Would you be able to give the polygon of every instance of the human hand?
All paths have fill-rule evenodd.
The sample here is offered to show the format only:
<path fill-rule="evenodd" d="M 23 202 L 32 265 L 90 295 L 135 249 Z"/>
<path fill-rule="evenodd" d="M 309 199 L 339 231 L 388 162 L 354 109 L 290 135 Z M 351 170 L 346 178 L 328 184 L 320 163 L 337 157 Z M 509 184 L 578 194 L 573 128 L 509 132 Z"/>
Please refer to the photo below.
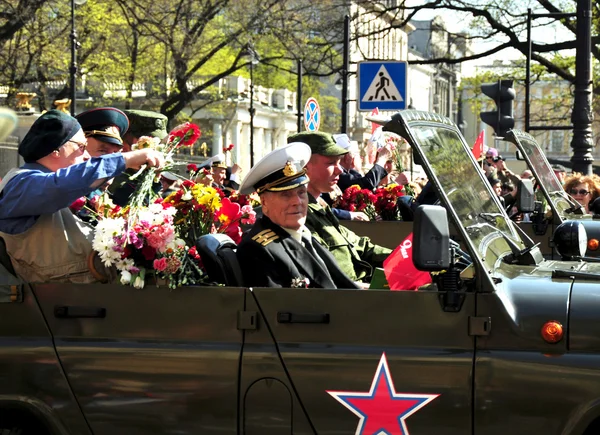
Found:
<path fill-rule="evenodd" d="M 408 177 L 403 173 L 401 173 L 397 175 L 395 179 L 395 182 L 400 185 L 405 185 L 409 183 Z"/>
<path fill-rule="evenodd" d="M 392 153 L 388 146 L 384 146 L 378 150 L 377 159 L 376 163 L 383 167 L 389 161 L 392 159 Z"/>
<path fill-rule="evenodd" d="M 354 221 L 370 221 L 369 217 L 363 212 L 350 212 L 351 220 Z"/>
<path fill-rule="evenodd" d="M 137 169 L 144 165 L 151 167 L 161 168 L 165 166 L 165 161 L 163 153 L 150 149 L 141 149 L 137 150 L 123 153 L 122 155 L 125 160 L 125 164 L 127 168 L 132 168 Z"/>
<path fill-rule="evenodd" d="M 241 166 L 239 166 L 236 162 L 231 168 L 231 174 L 235 174 L 239 172 L 241 172 Z"/>

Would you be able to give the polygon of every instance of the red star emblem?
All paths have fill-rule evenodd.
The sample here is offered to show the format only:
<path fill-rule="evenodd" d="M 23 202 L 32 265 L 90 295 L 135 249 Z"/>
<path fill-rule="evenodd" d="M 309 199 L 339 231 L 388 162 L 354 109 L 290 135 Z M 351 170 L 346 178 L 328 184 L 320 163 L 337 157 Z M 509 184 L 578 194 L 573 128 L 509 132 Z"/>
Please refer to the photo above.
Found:
<path fill-rule="evenodd" d="M 355 435 L 410 435 L 404 420 L 439 396 L 439 394 L 423 394 L 397 393 L 391 377 L 385 353 L 383 353 L 378 366 L 369 392 L 346 392 L 326 391 L 333 397 L 360 418 Z"/>

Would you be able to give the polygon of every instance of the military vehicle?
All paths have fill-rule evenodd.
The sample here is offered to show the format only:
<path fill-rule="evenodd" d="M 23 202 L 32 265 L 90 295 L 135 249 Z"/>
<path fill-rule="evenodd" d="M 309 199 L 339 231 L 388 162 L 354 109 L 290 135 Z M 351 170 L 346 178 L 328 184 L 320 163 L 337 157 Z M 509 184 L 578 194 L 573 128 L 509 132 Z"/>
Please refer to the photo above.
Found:
<path fill-rule="evenodd" d="M 405 111 L 394 116 L 383 128 L 406 137 L 440 194 L 441 205 L 418 209 L 414 229 L 413 262 L 418 268 L 432 272 L 433 282 L 414 291 L 245 288 L 236 278 L 235 256 L 221 255 L 226 286 L 168 288 L 149 286 L 142 290 L 117 285 L 23 284 L 4 269 L 0 289 L 0 434 L 11 434 L 340 434 L 499 434 L 512 433 L 588 435 L 600 432 L 600 323 L 598 319 L 600 265 L 576 260 L 585 251 L 585 232 L 573 225 L 573 243 L 561 247 L 566 261 L 545 261 L 539 249 L 509 219 L 474 160 L 456 125 L 446 118 L 427 112 Z M 457 237 L 451 241 L 449 227 Z"/>

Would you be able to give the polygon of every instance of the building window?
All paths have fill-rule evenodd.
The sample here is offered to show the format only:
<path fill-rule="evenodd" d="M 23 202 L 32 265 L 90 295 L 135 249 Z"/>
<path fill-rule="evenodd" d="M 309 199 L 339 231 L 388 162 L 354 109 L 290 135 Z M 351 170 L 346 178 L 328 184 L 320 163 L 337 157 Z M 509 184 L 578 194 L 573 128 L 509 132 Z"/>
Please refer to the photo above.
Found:
<path fill-rule="evenodd" d="M 554 153 L 563 153 L 563 148 L 565 137 L 564 131 L 556 130 L 551 132 L 551 139 L 549 149 L 548 151 Z"/>

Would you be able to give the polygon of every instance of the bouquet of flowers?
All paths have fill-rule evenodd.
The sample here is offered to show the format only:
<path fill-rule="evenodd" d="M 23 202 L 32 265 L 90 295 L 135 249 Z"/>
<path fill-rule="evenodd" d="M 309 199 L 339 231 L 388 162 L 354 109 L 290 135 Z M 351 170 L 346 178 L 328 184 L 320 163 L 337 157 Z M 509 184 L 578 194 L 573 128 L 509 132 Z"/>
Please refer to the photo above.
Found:
<path fill-rule="evenodd" d="M 230 198 L 226 198 L 223 192 L 219 189 L 187 180 L 182 183 L 182 187 L 159 202 L 165 206 L 177 209 L 174 218 L 175 224 L 186 241 L 193 246 L 200 235 L 212 233 L 224 233 L 228 235 L 237 243 L 241 242 L 242 231 L 239 224 L 254 224 L 257 215 L 253 210 L 251 205 L 247 204 L 241 205 Z"/>
<path fill-rule="evenodd" d="M 377 216 L 377 212 L 375 206 L 376 197 L 373 192 L 367 189 L 362 189 L 357 185 L 353 185 L 346 189 L 341 197 L 336 204 L 336 206 L 342 209 L 354 212 L 354 211 L 363 212 L 372 220 L 376 220 Z"/>
<path fill-rule="evenodd" d="M 168 169 L 173 163 L 173 155 L 180 147 L 191 147 L 201 136 L 201 132 L 198 126 L 191 123 L 187 122 L 174 128 L 169 134 L 165 144 L 161 144 L 157 138 L 145 137 L 140 138 L 134 149 L 151 148 L 164 153 L 167 164 L 164 169 Z M 130 199 L 129 203 L 134 209 L 144 206 L 158 196 L 153 189 L 153 185 L 158 174 L 157 168 L 149 168 L 144 165 L 138 172 L 132 175 L 129 179 L 133 180 L 139 177 L 140 181 L 135 191 Z"/>
<path fill-rule="evenodd" d="M 374 204 L 376 212 L 381 219 L 387 221 L 397 221 L 402 220 L 402 218 L 399 207 L 399 198 L 405 195 L 403 186 L 396 184 L 390 184 L 384 187 L 380 187 L 375 190 L 375 202 Z"/>
<path fill-rule="evenodd" d="M 154 204 L 135 211 L 135 218 L 131 219 L 132 211 L 128 206 L 113 217 L 102 218 L 98 221 L 92 246 L 106 267 L 114 266 L 119 271 L 121 283 L 140 288 L 144 288 L 146 275 L 150 273 L 165 280 L 170 288 L 176 288 L 177 286 L 201 282 L 204 274 L 196 257 L 195 246 L 192 250 L 186 245 L 174 223 L 173 218 L 177 211 L 174 207 L 166 207 L 161 204 Z"/>

